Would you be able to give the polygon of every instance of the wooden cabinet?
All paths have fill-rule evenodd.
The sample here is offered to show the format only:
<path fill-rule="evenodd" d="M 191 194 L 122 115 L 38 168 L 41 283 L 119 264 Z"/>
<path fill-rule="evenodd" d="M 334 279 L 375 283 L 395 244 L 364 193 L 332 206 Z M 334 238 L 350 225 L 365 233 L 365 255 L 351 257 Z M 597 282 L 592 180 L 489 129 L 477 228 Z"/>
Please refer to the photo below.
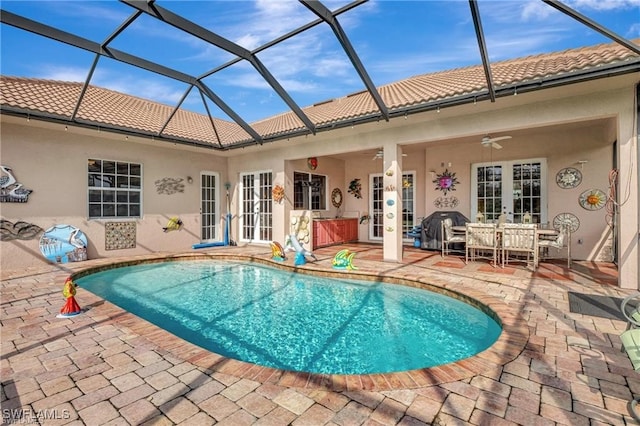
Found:
<path fill-rule="evenodd" d="M 358 240 L 358 218 L 338 218 L 336 219 L 313 220 L 313 249 L 323 247 L 340 244 L 348 242 L 353 242 Z"/>

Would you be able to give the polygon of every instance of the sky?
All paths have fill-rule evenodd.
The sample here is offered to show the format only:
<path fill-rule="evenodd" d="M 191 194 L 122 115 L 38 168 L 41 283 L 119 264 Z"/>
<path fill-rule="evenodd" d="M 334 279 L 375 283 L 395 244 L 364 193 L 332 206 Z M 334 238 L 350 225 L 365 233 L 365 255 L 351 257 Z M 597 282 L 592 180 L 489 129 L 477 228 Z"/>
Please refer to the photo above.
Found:
<path fill-rule="evenodd" d="M 482 64 L 468 0 L 422 1 L 370 0 L 338 16 L 338 21 L 374 85 L 379 86 L 417 75 Z M 107 46 L 196 77 L 205 76 L 202 81 L 246 122 L 250 123 L 289 111 L 287 104 L 248 61 L 243 60 L 214 73 L 210 73 L 236 56 L 167 25 L 143 13 Z M 298 106 L 303 107 L 365 90 L 365 85 L 329 26 L 324 23 L 255 54 Z M 490 62 L 556 51 L 613 41 L 539 0 L 477 0 Z M 156 4 L 177 14 L 245 49 L 252 51 L 281 36 L 316 19 L 315 15 L 300 2 L 293 0 L 239 0 L 179 1 L 157 0 Z M 95 59 L 95 54 L 2 24 L 0 28 L 0 70 L 2 75 L 79 82 L 84 82 Z M 135 10 L 126 4 L 109 0 L 42 1 L 1 0 L 2 12 L 8 11 L 102 44 Z M 187 91 L 189 85 L 101 56 L 90 84 L 175 106 Z M 562 0 L 565 4 L 623 38 L 640 39 L 640 0 Z M 181 106 L 187 110 L 206 113 L 201 94 L 195 89 L 189 92 Z M 207 98 L 208 109 L 216 118 L 231 119 Z M 347 4 L 349 0 L 331 0 L 322 3 L 333 11 Z"/>

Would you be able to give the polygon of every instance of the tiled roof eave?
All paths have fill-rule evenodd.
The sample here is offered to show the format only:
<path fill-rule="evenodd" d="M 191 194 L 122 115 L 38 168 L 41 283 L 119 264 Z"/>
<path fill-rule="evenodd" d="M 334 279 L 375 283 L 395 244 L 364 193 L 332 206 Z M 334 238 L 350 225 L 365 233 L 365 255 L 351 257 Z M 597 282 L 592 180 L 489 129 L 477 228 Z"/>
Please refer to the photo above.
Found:
<path fill-rule="evenodd" d="M 62 114 L 57 114 L 53 112 L 30 108 L 18 107 L 4 104 L 0 104 L 0 109 L 3 113 L 7 113 L 30 117 L 29 116 L 36 118 L 39 117 L 59 121 L 67 123 L 73 123 L 70 115 Z"/>
<path fill-rule="evenodd" d="M 552 74 L 539 75 L 504 83 L 498 86 L 497 89 L 512 89 L 517 87 L 519 91 L 528 87 L 532 90 L 534 88 L 539 89 L 546 88 L 583 81 L 625 74 L 629 73 L 640 72 L 640 56 L 606 64 L 599 64 L 581 69 L 574 69 L 569 71 Z"/>
<path fill-rule="evenodd" d="M 167 142 L 200 147 L 211 149 L 226 150 L 226 147 L 220 147 L 220 145 L 201 141 L 201 140 L 178 137 L 167 135 L 158 135 L 157 133 L 126 127 L 111 125 L 95 121 L 81 119 L 71 120 L 69 116 L 44 112 L 37 110 L 25 108 L 20 108 L 4 105 L 0 105 L 0 111 L 4 114 L 30 118 L 36 120 L 42 120 L 50 122 L 58 123 L 62 125 L 70 125 L 116 133 L 141 137 L 153 138 L 160 142 Z"/>

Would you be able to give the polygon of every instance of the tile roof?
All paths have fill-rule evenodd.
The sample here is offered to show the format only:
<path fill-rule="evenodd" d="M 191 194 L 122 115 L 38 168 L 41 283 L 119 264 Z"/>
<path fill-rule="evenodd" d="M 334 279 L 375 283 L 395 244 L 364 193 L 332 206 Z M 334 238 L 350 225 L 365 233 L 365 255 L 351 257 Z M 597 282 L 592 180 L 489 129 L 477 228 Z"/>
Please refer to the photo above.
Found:
<path fill-rule="evenodd" d="M 89 85 L 76 115 L 76 121 L 89 124 L 151 135 L 162 131 L 162 137 L 213 147 L 231 147 L 253 142 L 252 137 L 236 123 L 228 120 L 213 119 L 214 127 L 207 115 L 179 109 L 171 118 L 174 107 Z M 617 43 L 611 43 L 491 63 L 491 69 L 495 90 L 567 76 L 580 72 L 594 72 L 604 67 L 631 64 L 640 69 L 640 56 Z M 431 104 L 464 95 L 487 95 L 487 86 L 483 68 L 479 65 L 415 76 L 379 87 L 379 92 L 390 112 L 406 111 L 412 107 Z M 82 91 L 82 83 L 2 76 L 0 80 L 0 106 L 2 110 L 66 120 L 70 120 Z M 301 109 L 318 128 L 379 115 L 376 104 L 368 91 L 358 93 L 320 103 Z M 264 139 L 277 139 L 300 132 L 306 132 L 305 126 L 292 111 L 249 124 Z M 162 129 L 169 118 L 169 123 Z"/>

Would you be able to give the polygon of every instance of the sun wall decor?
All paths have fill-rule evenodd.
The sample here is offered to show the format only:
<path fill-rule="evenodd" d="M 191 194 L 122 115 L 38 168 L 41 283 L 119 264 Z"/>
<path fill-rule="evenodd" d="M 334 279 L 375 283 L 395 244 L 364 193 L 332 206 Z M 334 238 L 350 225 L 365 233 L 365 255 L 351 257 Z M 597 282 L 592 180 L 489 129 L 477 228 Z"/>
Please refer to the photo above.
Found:
<path fill-rule="evenodd" d="M 578 170 L 572 167 L 568 167 L 559 171 L 556 175 L 556 182 L 560 188 L 566 189 L 575 188 L 581 183 L 582 179 L 582 173 Z"/>
<path fill-rule="evenodd" d="M 587 210 L 598 210 L 602 208 L 605 204 L 606 200 L 606 196 L 604 192 L 598 189 L 590 189 L 580 194 L 579 198 L 579 202 L 582 207 Z"/>
<path fill-rule="evenodd" d="M 459 183 L 455 172 L 451 172 L 446 168 L 445 171 L 440 174 L 436 174 L 436 178 L 432 182 L 436 184 L 436 190 L 440 190 L 446 196 L 449 191 L 456 191 L 455 185 Z"/>
<path fill-rule="evenodd" d="M 565 212 L 559 214 L 554 217 L 553 222 L 553 226 L 555 230 L 567 229 L 574 234 L 580 227 L 580 222 L 577 216 L 571 213 Z"/>

